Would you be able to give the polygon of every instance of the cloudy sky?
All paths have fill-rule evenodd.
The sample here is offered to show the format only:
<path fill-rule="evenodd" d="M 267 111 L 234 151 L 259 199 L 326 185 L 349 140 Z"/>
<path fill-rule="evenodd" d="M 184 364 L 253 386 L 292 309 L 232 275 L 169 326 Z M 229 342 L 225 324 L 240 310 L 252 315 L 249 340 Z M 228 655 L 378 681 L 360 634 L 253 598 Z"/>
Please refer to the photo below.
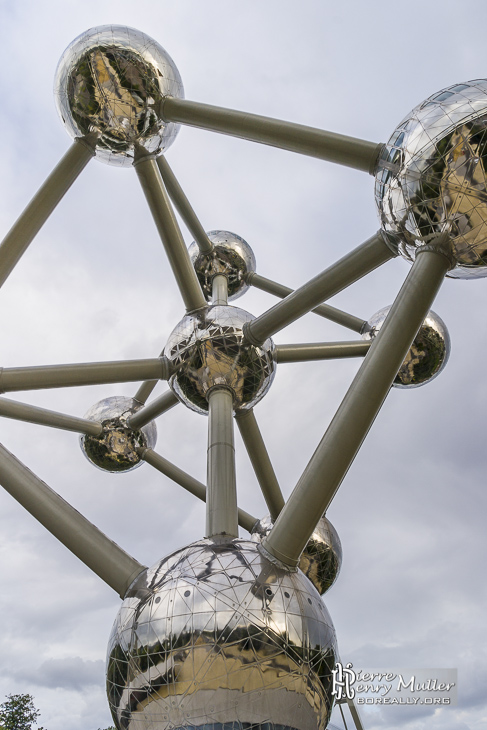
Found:
<path fill-rule="evenodd" d="M 487 76 L 486 7 L 484 0 L 438 0 L 302 1 L 152 0 L 69 3 L 59 0 L 0 0 L 0 121 L 3 143 L 0 188 L 0 230 L 6 231 L 71 143 L 53 107 L 52 84 L 57 61 L 70 41 L 89 27 L 110 23 L 131 25 L 155 37 L 173 57 L 182 75 L 187 98 L 273 116 L 382 143 L 405 114 L 428 95 L 452 83 Z M 484 367 L 487 356 L 485 313 L 487 281 L 446 281 L 433 307 L 448 325 L 453 352 L 445 372 L 430 385 L 409 391 L 393 389 L 328 513 L 343 543 L 344 561 L 340 579 L 326 596 L 343 659 L 359 667 L 457 667 L 460 699 L 457 708 L 401 708 L 363 713 L 366 730 L 480 730 L 486 723 L 485 559 L 486 555 L 485 443 L 487 390 Z M 185 312 L 134 172 L 91 161 L 1 290 L 3 367 L 156 356 Z M 244 237 L 255 250 L 258 273 L 293 287 L 300 285 L 378 230 L 371 176 L 298 155 L 186 128 L 169 151 L 168 159 L 206 229 L 228 229 Z M 49 534 L 7 494 L 0 491 L 0 700 L 6 693 L 33 693 L 47 730 L 96 730 L 111 724 L 104 691 L 105 647 L 120 599 Z M 148 565 L 204 534 L 204 506 L 146 465 L 130 474 L 111 476 L 93 468 L 82 456 L 76 435 L 3 419 L 0 423 L 0 441 L 30 468 L 139 561 Z M 291 492 L 359 366 L 357 360 L 280 366 L 272 389 L 255 411 L 285 495 Z M 158 420 L 157 450 L 204 482 L 207 419 L 179 406 Z M 410 267 L 396 259 L 334 299 L 333 303 L 365 319 L 393 300 Z M 113 394 L 134 395 L 136 384 L 20 394 L 17 399 L 82 416 L 97 400 Z M 312 314 L 275 336 L 278 343 L 351 339 L 351 333 Z M 239 505 L 258 517 L 267 513 L 250 466 L 237 434 Z M 252 290 L 236 304 L 256 315 L 275 302 L 272 297 Z"/>

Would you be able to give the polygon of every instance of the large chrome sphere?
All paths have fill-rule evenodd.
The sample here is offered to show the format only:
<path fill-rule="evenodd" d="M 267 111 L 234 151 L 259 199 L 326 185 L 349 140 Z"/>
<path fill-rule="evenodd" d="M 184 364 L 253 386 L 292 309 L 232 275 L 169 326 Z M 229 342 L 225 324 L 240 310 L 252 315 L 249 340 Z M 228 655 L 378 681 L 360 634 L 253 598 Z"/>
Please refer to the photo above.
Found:
<path fill-rule="evenodd" d="M 396 244 L 401 255 L 412 262 L 418 248 L 440 233 L 448 232 L 457 266 L 448 273 L 453 278 L 475 278 L 487 276 L 487 199 L 485 139 L 487 128 L 487 80 L 480 79 L 451 86 L 433 95 L 411 111 L 395 130 L 381 155 L 377 169 L 375 195 L 382 226 L 390 241 Z"/>
<path fill-rule="evenodd" d="M 324 515 L 318 523 L 300 558 L 299 567 L 312 583 L 322 596 L 334 583 L 340 572 L 342 561 L 342 548 L 338 534 L 330 521 Z M 257 522 L 252 531 L 252 541 L 261 542 L 269 533 L 273 525 L 273 521 L 270 516 L 266 516 Z"/>
<path fill-rule="evenodd" d="M 152 421 L 138 430 L 132 430 L 127 425 L 127 419 L 142 407 L 141 403 L 130 397 L 114 396 L 100 401 L 90 408 L 84 418 L 101 422 L 103 427 L 103 432 L 99 437 L 84 435 L 80 438 L 80 444 L 83 452 L 89 461 L 102 470 L 112 472 L 126 472 L 138 467 L 142 462 L 137 451 L 137 447 L 154 448 L 157 437 L 156 424 Z"/>
<path fill-rule="evenodd" d="M 183 85 L 178 71 L 170 56 L 156 41 L 140 31 L 125 26 L 107 25 L 92 28 L 79 36 L 64 51 L 56 71 L 54 91 L 57 108 L 69 134 L 74 138 L 92 134 L 97 135 L 96 157 L 107 164 L 127 166 L 132 164 L 136 150 L 157 155 L 170 146 L 180 126 L 165 122 L 161 115 L 162 102 L 165 96 L 184 97 Z"/>
<path fill-rule="evenodd" d="M 207 233 L 208 237 L 214 246 L 212 253 L 208 254 L 201 253 L 196 241 L 189 246 L 189 254 L 207 301 L 212 299 L 212 280 L 215 275 L 222 274 L 227 277 L 228 287 L 228 300 L 234 300 L 241 296 L 249 287 L 245 278 L 248 273 L 255 272 L 256 266 L 255 257 L 251 248 L 245 240 L 236 234 L 226 231 L 215 230 Z"/>
<path fill-rule="evenodd" d="M 231 306 L 217 306 L 206 308 L 185 316 L 170 335 L 164 351 L 166 358 L 178 368 L 169 381 L 171 388 L 183 403 L 196 412 L 204 413 L 208 410 L 207 393 L 214 385 L 227 387 L 233 392 L 235 408 L 249 409 L 256 405 L 268 391 L 275 374 L 274 345 L 270 337 L 259 347 L 244 342 L 243 329 L 244 324 L 253 320 L 253 316 L 241 309 Z"/>
<path fill-rule="evenodd" d="M 451 347 L 449 333 L 443 320 L 434 312 L 430 311 L 423 323 L 394 381 L 393 387 L 408 388 L 418 387 L 429 382 L 439 375 L 446 365 L 450 354 Z M 381 328 L 391 307 L 389 306 L 380 310 L 369 319 L 362 334 L 362 338 L 366 340 L 372 340 L 377 334 Z"/>
<path fill-rule="evenodd" d="M 324 730 L 327 726 L 333 703 L 331 674 L 337 655 L 335 631 L 327 610 L 310 581 L 300 572 L 288 572 L 275 566 L 259 553 L 258 546 L 251 541 L 202 539 L 165 558 L 137 578 L 125 596 L 110 637 L 107 660 L 107 692 L 116 730 L 163 730 L 187 728 L 194 730 L 260 728 L 264 730 Z"/>

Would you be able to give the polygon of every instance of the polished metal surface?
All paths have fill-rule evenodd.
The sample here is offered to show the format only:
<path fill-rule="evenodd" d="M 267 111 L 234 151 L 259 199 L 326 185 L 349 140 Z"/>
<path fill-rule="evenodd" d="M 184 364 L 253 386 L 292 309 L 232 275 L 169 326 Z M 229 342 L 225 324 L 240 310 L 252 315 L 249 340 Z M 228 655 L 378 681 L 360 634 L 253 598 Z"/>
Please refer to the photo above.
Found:
<path fill-rule="evenodd" d="M 74 40 L 63 53 L 56 71 L 54 93 L 58 111 L 67 130 L 73 138 L 83 137 L 91 133 L 97 134 L 96 157 L 105 163 L 122 166 L 131 166 L 136 153 L 157 155 L 169 147 L 178 132 L 179 125 L 164 121 L 161 114 L 164 96 L 184 97 L 183 85 L 178 71 L 170 56 L 157 42 L 144 33 L 126 26 L 106 25 L 89 29 Z"/>
<path fill-rule="evenodd" d="M 112 630 L 107 655 L 107 691 L 114 722 L 119 730 L 187 729 L 213 730 L 259 728 L 263 730 L 324 730 L 327 726 L 333 703 L 331 674 L 337 655 L 335 632 L 329 615 L 317 591 L 300 571 L 290 572 L 277 567 L 261 555 L 256 544 L 250 541 L 202 539 L 165 558 L 140 576 L 128 590 Z"/>
<path fill-rule="evenodd" d="M 250 285 L 246 281 L 246 276 L 254 272 L 256 267 L 255 257 L 249 244 L 242 237 L 228 231 L 215 230 L 207 233 L 208 238 L 213 245 L 213 250 L 209 253 L 202 253 L 196 241 L 189 246 L 189 254 L 207 302 L 212 299 L 212 279 L 220 273 L 226 276 L 228 283 L 228 297 L 229 301 L 235 300 L 248 290 Z"/>
<path fill-rule="evenodd" d="M 487 167 L 486 144 L 487 116 L 487 79 L 479 79 L 454 85 L 434 94 L 412 110 L 397 127 L 380 156 L 376 176 L 375 196 L 383 230 L 396 245 L 401 255 L 410 261 L 414 260 L 417 249 L 439 233 L 445 232 L 449 234 L 457 266 L 447 275 L 456 278 L 475 278 L 487 276 Z"/>
<path fill-rule="evenodd" d="M 335 582 L 340 572 L 342 561 L 342 551 L 341 542 L 335 528 L 324 515 L 319 521 L 310 539 L 302 552 L 298 566 L 313 584 L 322 596 Z M 257 522 L 252 531 L 252 541 L 259 542 L 269 534 L 274 522 L 269 515 Z"/>
<path fill-rule="evenodd" d="M 169 362 L 178 369 L 171 377 L 169 384 L 180 400 L 191 409 L 202 414 L 208 411 L 207 394 L 211 387 L 220 386 L 229 388 L 234 395 L 234 408 L 249 409 L 259 402 L 268 391 L 275 375 L 274 345 L 270 337 L 259 347 L 243 342 L 243 325 L 253 320 L 253 316 L 241 309 L 231 306 L 213 306 L 185 316 L 170 335 L 164 353 Z"/>
<path fill-rule="evenodd" d="M 95 404 L 85 415 L 85 419 L 101 422 L 103 429 L 101 436 L 81 436 L 80 441 L 80 446 L 87 459 L 93 464 L 104 471 L 114 472 L 126 472 L 138 467 L 143 462 L 137 448 L 154 448 L 157 438 L 156 424 L 152 421 L 138 430 L 131 429 L 127 424 L 127 419 L 142 408 L 142 404 L 130 397 L 114 396 L 102 400 Z"/>
<path fill-rule="evenodd" d="M 437 377 L 445 367 L 450 356 L 451 346 L 450 336 L 443 320 L 434 312 L 430 311 L 414 340 L 402 365 L 393 383 L 393 387 L 404 388 L 412 388 L 422 386 Z M 366 340 L 373 340 L 382 327 L 391 307 L 389 306 L 378 311 L 369 319 L 361 336 Z"/>

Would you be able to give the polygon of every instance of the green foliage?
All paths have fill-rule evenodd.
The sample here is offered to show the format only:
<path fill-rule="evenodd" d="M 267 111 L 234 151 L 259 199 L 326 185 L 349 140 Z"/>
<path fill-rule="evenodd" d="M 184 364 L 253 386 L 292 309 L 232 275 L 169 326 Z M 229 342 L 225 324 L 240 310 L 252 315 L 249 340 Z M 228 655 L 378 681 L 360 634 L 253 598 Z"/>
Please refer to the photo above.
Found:
<path fill-rule="evenodd" d="M 4 702 L 0 706 L 0 730 L 31 730 L 33 724 L 37 724 L 37 720 L 41 713 L 34 707 L 33 698 L 30 694 L 9 694 Z M 38 730 L 44 730 L 44 728 L 38 728 Z"/>

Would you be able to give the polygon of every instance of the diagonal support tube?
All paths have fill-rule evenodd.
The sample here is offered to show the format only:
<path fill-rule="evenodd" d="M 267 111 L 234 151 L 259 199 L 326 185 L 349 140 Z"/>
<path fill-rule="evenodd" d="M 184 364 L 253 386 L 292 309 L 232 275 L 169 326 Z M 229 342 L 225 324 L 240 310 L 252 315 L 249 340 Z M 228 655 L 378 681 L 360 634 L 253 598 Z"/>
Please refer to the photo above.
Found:
<path fill-rule="evenodd" d="M 203 484 L 182 470 L 151 449 L 139 448 L 138 452 L 141 458 L 155 468 L 160 472 L 175 482 L 202 501 L 206 503 L 207 495 L 207 489 Z M 250 533 L 257 522 L 257 518 L 238 508 L 238 524 Z"/>
<path fill-rule="evenodd" d="M 193 311 L 207 306 L 206 302 L 194 269 L 191 263 L 188 252 L 167 194 L 157 163 L 153 158 L 145 157 L 135 163 L 135 168 L 168 258 L 187 311 Z"/>
<path fill-rule="evenodd" d="M 205 254 L 211 253 L 213 246 L 194 211 L 171 168 L 164 154 L 157 156 L 157 164 L 168 193 L 173 203 L 191 234 L 196 242 L 201 252 Z"/>
<path fill-rule="evenodd" d="M 371 342 L 365 341 L 351 341 L 349 342 L 313 343 L 278 345 L 275 348 L 275 359 L 277 363 L 286 363 L 343 358 L 362 357 L 366 355 L 370 347 Z"/>
<path fill-rule="evenodd" d="M 17 368 L 0 368 L 0 392 L 65 387 L 81 386 L 138 381 L 148 379 L 167 380 L 171 373 L 171 368 L 166 358 L 147 359 L 103 362 Z"/>
<path fill-rule="evenodd" d="M 0 444 L 0 484 L 26 509 L 63 544 L 123 598 L 130 584 L 145 567 L 124 551 L 41 480 L 5 448 Z"/>
<path fill-rule="evenodd" d="M 94 154 L 93 150 L 87 140 L 76 139 L 69 149 L 38 191 L 17 220 L 4 239 L 0 246 L 0 287 L 4 283 L 34 238 L 65 194 L 80 174 Z"/>
<path fill-rule="evenodd" d="M 180 402 L 172 391 L 168 390 L 149 404 L 135 413 L 127 419 L 127 425 L 134 430 L 141 428 L 151 421 L 172 408 Z"/>
<path fill-rule="evenodd" d="M 310 311 L 354 331 L 361 333 L 366 323 L 366 321 L 327 304 L 322 304 Z M 293 293 L 294 290 L 264 277 L 254 272 L 250 272 L 246 278 L 247 283 L 260 290 L 279 297 L 284 298 Z"/>
<path fill-rule="evenodd" d="M 38 407 L 0 397 L 0 416 L 46 426 L 93 436 L 98 436 L 104 431 L 101 422 L 92 421 L 82 418 L 75 417 Z"/>
<path fill-rule="evenodd" d="M 172 97 L 166 97 L 163 102 L 162 115 L 166 121 L 180 123 L 261 143 L 336 163 L 374 174 L 378 158 L 383 145 L 303 125 L 262 116 Z"/>
<path fill-rule="evenodd" d="M 238 538 L 237 500 L 236 487 L 234 434 L 233 429 L 233 395 L 230 390 L 220 387 L 214 387 L 208 394 L 209 413 L 208 428 L 207 487 L 206 537 L 221 535 Z"/>
<path fill-rule="evenodd" d="M 371 344 L 370 350 L 322 439 L 270 533 L 263 543 L 263 548 L 277 559 L 291 567 L 297 566 L 300 555 L 311 535 L 318 519 L 328 507 L 347 472 L 381 407 L 412 342 L 429 311 L 451 262 L 444 253 L 431 247 L 425 247 L 417 253 L 415 262 L 398 295 L 380 332 Z"/>
<path fill-rule="evenodd" d="M 373 236 L 337 262 L 302 286 L 244 327 L 244 333 L 249 342 L 258 346 L 289 324 L 310 311 L 323 301 L 331 297 L 397 255 L 388 247 L 379 231 Z"/>
<path fill-rule="evenodd" d="M 236 421 L 246 448 L 272 519 L 276 520 L 284 505 L 284 499 L 257 422 L 253 410 L 236 412 Z"/>

